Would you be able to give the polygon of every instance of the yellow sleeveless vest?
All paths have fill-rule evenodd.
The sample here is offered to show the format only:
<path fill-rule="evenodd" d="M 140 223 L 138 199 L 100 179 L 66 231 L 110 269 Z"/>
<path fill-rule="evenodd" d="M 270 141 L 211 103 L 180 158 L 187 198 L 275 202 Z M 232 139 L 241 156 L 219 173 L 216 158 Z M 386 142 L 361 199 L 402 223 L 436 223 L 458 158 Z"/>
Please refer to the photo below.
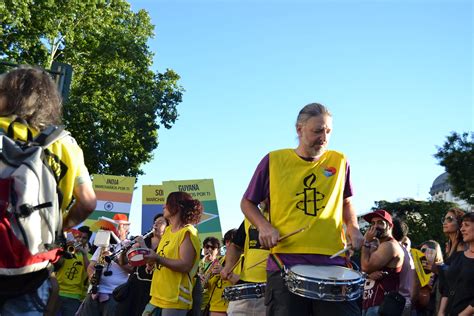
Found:
<path fill-rule="evenodd" d="M 190 309 L 192 304 L 192 287 L 193 289 L 192 278 L 196 272 L 199 261 L 200 247 L 200 242 L 197 233 L 197 229 L 191 225 L 187 225 L 178 231 L 173 233 L 170 226 L 167 227 L 164 233 L 157 249 L 157 254 L 166 258 L 175 259 L 179 259 L 179 248 L 185 237 L 186 233 L 189 233 L 190 238 L 196 252 L 194 267 L 189 274 L 174 271 L 164 266 L 160 265 L 156 268 L 153 275 L 150 293 L 151 297 L 150 303 L 161 308 L 186 309 Z"/>
<path fill-rule="evenodd" d="M 283 236 L 301 228 L 307 229 L 284 240 L 271 250 L 272 253 L 317 254 L 331 255 L 343 248 L 345 238 L 343 230 L 343 194 L 346 176 L 346 160 L 343 154 L 335 151 L 326 151 L 317 162 L 305 161 L 296 154 L 293 149 L 283 149 L 269 153 L 270 201 L 270 222 L 279 232 Z"/>
<path fill-rule="evenodd" d="M 210 296 L 210 311 L 215 312 L 226 312 L 228 307 L 229 302 L 225 300 L 222 296 L 225 288 L 233 285 L 229 280 L 222 280 L 219 274 L 212 276 L 209 280 L 209 287 L 208 291 Z M 222 266 L 225 260 L 225 255 L 218 260 Z M 240 272 L 237 266 L 233 272 L 237 274 Z"/>
<path fill-rule="evenodd" d="M 262 262 L 256 266 L 250 269 L 248 268 L 254 265 L 258 262 L 268 257 L 269 250 L 263 249 L 260 248 L 260 244 L 258 240 L 258 232 L 255 226 L 253 226 L 246 218 L 244 224 L 246 234 L 246 238 L 244 248 L 244 260 L 242 272 L 240 275 L 240 279 L 247 282 L 253 282 L 255 283 L 266 282 L 266 260 Z"/>
<path fill-rule="evenodd" d="M 69 297 L 79 299 L 81 298 L 85 288 L 87 288 L 85 285 L 85 281 L 87 277 L 86 269 L 83 256 L 80 253 L 76 255 L 76 258 L 65 259 L 63 264 L 60 269 L 56 272 L 56 276 L 59 286 L 59 292 L 61 296 Z"/>

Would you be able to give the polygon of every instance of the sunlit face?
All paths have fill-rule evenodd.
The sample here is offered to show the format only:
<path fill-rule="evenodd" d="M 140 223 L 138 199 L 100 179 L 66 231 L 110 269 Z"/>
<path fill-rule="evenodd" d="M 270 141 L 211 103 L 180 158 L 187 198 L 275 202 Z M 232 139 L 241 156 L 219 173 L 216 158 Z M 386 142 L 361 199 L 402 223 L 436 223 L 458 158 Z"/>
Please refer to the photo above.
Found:
<path fill-rule="evenodd" d="M 297 124 L 297 132 L 299 139 L 300 145 L 306 152 L 312 156 L 317 156 L 321 154 L 326 150 L 329 143 L 329 139 L 332 131 L 332 118 L 327 115 L 320 115 L 309 118 L 305 123 Z"/>
<path fill-rule="evenodd" d="M 474 222 L 464 220 L 462 223 L 461 228 L 460 230 L 463 237 L 463 241 L 467 243 L 469 243 L 474 242 Z"/>
<path fill-rule="evenodd" d="M 219 250 L 218 247 L 217 247 L 210 242 L 208 241 L 207 243 L 203 245 L 203 248 L 204 256 L 207 256 L 209 260 L 214 260 L 217 256 Z"/>
<path fill-rule="evenodd" d="M 386 221 L 379 217 L 375 217 L 371 219 L 370 226 L 374 226 L 375 228 L 379 233 L 379 235 L 375 237 L 381 238 L 389 236 L 388 235 L 389 225 Z"/>
<path fill-rule="evenodd" d="M 87 244 L 89 239 L 88 233 L 84 232 L 82 232 L 75 237 L 77 243 L 79 243 L 83 246 Z"/>
<path fill-rule="evenodd" d="M 454 213 L 450 212 L 448 212 L 445 216 L 443 220 L 443 233 L 447 234 L 448 233 L 453 233 L 457 231 L 458 231 L 459 227 Z"/>
<path fill-rule="evenodd" d="M 130 225 L 131 224 L 123 224 L 123 223 L 118 225 L 118 230 L 119 236 L 118 236 L 120 240 L 125 240 L 127 237 L 129 231 Z"/>
<path fill-rule="evenodd" d="M 167 226 L 166 219 L 162 216 L 156 219 L 153 225 L 154 232 L 156 236 L 161 237 L 163 234 Z"/>

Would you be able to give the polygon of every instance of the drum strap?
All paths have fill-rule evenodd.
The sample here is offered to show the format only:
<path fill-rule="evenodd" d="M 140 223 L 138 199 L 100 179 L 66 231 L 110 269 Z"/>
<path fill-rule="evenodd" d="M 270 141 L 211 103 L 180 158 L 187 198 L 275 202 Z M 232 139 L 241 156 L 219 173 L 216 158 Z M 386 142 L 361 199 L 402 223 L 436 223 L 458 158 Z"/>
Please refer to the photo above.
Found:
<path fill-rule="evenodd" d="M 286 268 L 283 262 L 279 256 L 277 254 L 273 253 L 269 255 L 270 257 L 275 263 L 282 273 L 285 273 L 286 269 Z"/>

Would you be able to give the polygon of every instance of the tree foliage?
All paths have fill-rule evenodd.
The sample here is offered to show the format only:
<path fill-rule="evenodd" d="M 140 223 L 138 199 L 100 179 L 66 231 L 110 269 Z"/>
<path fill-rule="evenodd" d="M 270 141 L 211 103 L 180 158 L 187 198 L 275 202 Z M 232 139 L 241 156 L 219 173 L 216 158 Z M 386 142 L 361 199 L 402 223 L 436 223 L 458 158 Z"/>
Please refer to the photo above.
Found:
<path fill-rule="evenodd" d="M 409 228 L 409 233 L 408 235 L 412 241 L 412 246 L 417 246 L 423 242 L 431 239 L 439 242 L 442 248 L 444 249 L 445 237 L 442 231 L 442 220 L 448 209 L 457 206 L 456 204 L 450 202 L 440 201 L 419 201 L 411 199 L 394 202 L 383 201 L 376 201 L 372 210 L 383 209 L 391 213 L 392 217 L 396 217 L 405 221 Z"/>
<path fill-rule="evenodd" d="M 7 0 L 0 3 L 0 58 L 14 63 L 39 65 L 49 69 L 54 60 L 72 65 L 74 71 L 69 98 L 64 107 L 64 119 L 66 127 L 70 130 L 84 151 L 86 162 L 91 172 L 131 176 L 142 174 L 141 165 L 152 159 L 153 151 L 158 146 L 158 127 L 170 128 L 177 118 L 177 106 L 182 100 L 183 89 L 178 83 L 180 76 L 170 69 L 162 73 L 151 71 L 153 55 L 146 43 L 153 35 L 153 26 L 146 11 L 133 12 L 125 0 Z"/>
<path fill-rule="evenodd" d="M 458 134 L 454 132 L 448 136 L 446 141 L 442 147 L 438 147 L 438 151 L 434 156 L 439 160 L 439 164 L 444 167 L 449 175 L 448 180 L 451 185 L 453 193 L 460 198 L 468 202 L 469 204 L 474 205 L 474 133 L 469 134 L 469 133 Z"/>

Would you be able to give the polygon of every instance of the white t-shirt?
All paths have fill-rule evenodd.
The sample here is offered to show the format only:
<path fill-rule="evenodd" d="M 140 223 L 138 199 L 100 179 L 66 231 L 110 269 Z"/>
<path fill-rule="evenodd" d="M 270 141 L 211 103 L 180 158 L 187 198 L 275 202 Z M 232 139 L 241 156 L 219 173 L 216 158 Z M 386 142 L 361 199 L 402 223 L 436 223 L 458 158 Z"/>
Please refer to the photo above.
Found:
<path fill-rule="evenodd" d="M 118 286 L 126 282 L 128 278 L 129 274 L 122 269 L 118 264 L 112 261 L 109 267 L 108 271 L 112 271 L 112 274 L 108 276 L 103 273 L 107 271 L 107 264 L 105 264 L 102 276 L 99 284 L 99 288 L 98 292 L 105 294 L 112 294 L 113 290 Z M 99 254 L 102 248 L 98 247 L 92 257 L 90 261 L 98 261 Z M 115 246 L 115 251 L 119 250 L 121 246 L 120 244 Z"/>

